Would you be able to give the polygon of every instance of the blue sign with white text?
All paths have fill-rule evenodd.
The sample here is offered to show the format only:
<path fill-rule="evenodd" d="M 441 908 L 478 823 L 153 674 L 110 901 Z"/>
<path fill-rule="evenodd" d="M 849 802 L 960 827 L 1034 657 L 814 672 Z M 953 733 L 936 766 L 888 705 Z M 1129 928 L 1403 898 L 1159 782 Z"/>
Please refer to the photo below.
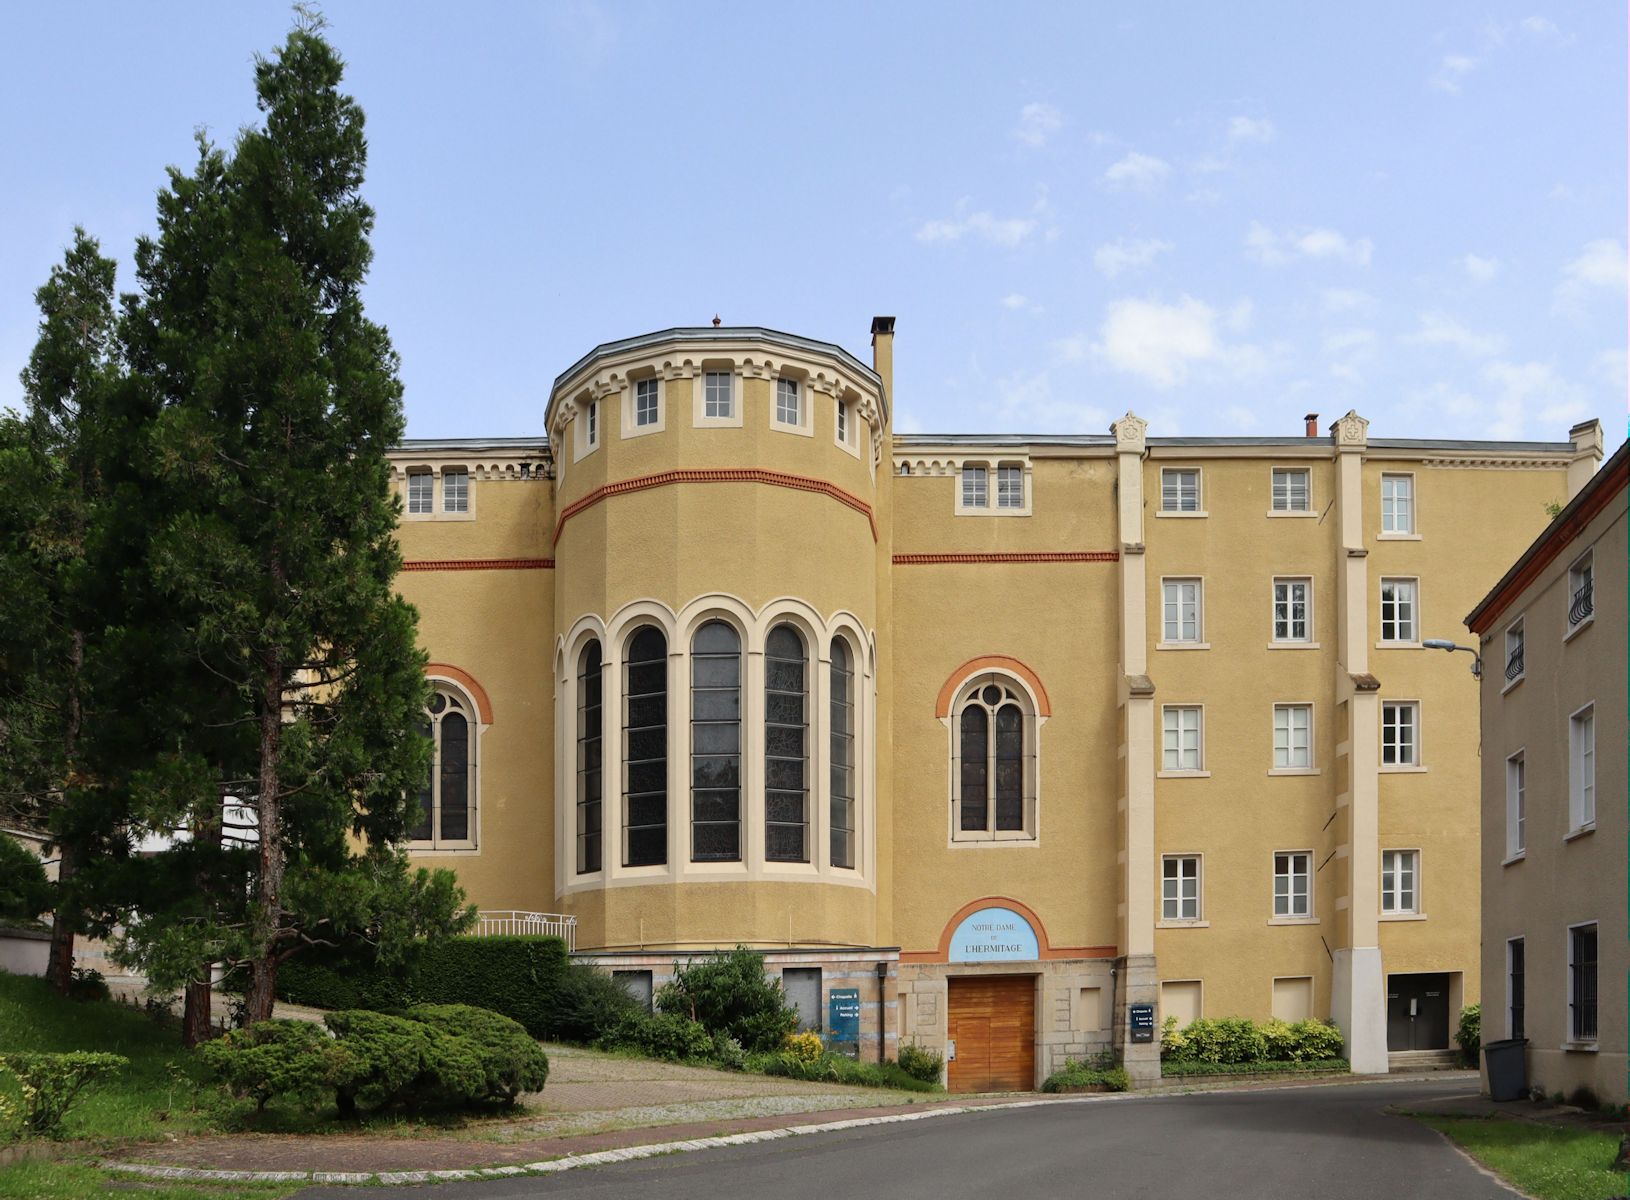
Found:
<path fill-rule="evenodd" d="M 952 936 L 949 951 L 949 962 L 1034 961 L 1039 958 L 1039 938 L 1026 919 L 1018 913 L 1005 907 L 988 907 L 971 914 L 958 925 Z"/>
<path fill-rule="evenodd" d="M 859 988 L 833 988 L 828 993 L 827 1039 L 830 1046 L 858 1045 L 861 1006 Z"/>

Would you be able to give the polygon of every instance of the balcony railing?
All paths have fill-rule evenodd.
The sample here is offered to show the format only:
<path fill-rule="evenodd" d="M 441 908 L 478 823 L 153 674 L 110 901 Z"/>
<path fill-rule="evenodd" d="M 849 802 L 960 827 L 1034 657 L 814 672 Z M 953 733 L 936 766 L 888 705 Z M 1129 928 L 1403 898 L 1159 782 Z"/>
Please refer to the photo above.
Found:
<path fill-rule="evenodd" d="M 563 939 L 569 952 L 575 951 L 576 917 L 572 915 L 506 910 L 480 911 L 475 936 L 554 936 Z"/>
<path fill-rule="evenodd" d="M 1569 613 L 1569 621 L 1570 627 L 1578 626 L 1593 614 L 1593 578 L 1586 578 L 1573 595 Z"/>
<path fill-rule="evenodd" d="M 1505 677 L 1508 682 L 1513 681 L 1522 676 L 1524 672 L 1524 650 L 1523 646 L 1518 646 L 1509 654 L 1505 670 Z"/>

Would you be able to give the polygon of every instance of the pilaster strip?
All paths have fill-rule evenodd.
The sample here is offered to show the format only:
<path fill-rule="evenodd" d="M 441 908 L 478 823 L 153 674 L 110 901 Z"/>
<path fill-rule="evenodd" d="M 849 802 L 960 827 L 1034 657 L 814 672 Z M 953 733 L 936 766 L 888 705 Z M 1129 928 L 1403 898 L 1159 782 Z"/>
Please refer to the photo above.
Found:
<path fill-rule="evenodd" d="M 554 541 L 556 545 L 565 526 L 572 517 L 609 497 L 683 483 L 756 483 L 825 495 L 867 517 L 875 543 L 878 536 L 876 522 L 872 509 L 865 501 L 828 482 L 808 477 L 753 468 L 713 468 L 709 469 L 679 469 L 633 478 L 602 486 L 569 505 L 562 511 L 554 531 Z"/>

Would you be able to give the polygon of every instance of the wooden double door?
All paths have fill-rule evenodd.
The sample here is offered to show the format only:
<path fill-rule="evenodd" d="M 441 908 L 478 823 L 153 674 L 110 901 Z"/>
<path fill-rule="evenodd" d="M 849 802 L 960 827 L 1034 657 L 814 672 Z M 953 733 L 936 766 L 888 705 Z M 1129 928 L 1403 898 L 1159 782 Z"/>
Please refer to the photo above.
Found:
<path fill-rule="evenodd" d="M 1035 1000 L 1036 980 L 1035 976 L 973 976 L 948 979 L 948 1033 L 956 1052 L 948 1064 L 948 1087 L 951 1092 L 1029 1091 L 1035 1088 Z"/>

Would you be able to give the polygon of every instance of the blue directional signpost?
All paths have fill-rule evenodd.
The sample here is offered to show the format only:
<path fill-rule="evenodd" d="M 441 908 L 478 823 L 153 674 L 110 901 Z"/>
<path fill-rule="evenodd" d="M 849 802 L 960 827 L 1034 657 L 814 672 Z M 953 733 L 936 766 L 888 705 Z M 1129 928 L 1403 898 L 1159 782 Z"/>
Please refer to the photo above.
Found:
<path fill-rule="evenodd" d="M 832 988 L 828 995 L 827 1034 L 827 1044 L 830 1051 L 858 1059 L 859 1049 L 859 1027 L 861 1007 L 859 988 Z"/>
<path fill-rule="evenodd" d="M 1155 1018 L 1155 1010 L 1153 1004 L 1133 1004 L 1128 1006 L 1129 1023 L 1132 1043 L 1149 1043 L 1154 1040 Z"/>

